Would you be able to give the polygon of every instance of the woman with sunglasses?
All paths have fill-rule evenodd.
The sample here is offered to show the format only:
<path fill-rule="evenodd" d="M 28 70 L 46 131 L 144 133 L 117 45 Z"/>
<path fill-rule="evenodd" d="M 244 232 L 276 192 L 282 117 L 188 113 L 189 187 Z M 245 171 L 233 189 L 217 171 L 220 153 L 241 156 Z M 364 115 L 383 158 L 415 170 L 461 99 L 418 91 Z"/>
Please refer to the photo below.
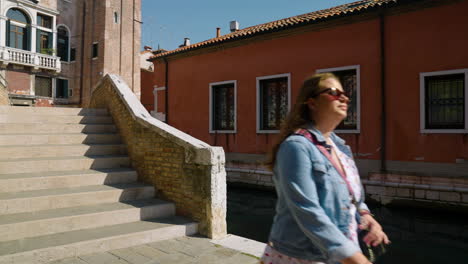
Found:
<path fill-rule="evenodd" d="M 307 264 L 327 263 L 366 264 L 371 263 L 361 252 L 358 240 L 358 229 L 370 230 L 362 241 L 373 246 L 383 243 L 389 243 L 387 236 L 371 214 L 363 199 L 364 194 L 350 148 L 333 131 L 346 116 L 349 101 L 338 78 L 330 73 L 315 74 L 304 82 L 298 95 L 294 106 L 282 126 L 278 142 L 273 147 L 267 164 L 274 172 L 273 178 L 278 198 L 274 220 L 267 246 L 261 260 L 263 264 L 284 264 L 288 263 Z"/>

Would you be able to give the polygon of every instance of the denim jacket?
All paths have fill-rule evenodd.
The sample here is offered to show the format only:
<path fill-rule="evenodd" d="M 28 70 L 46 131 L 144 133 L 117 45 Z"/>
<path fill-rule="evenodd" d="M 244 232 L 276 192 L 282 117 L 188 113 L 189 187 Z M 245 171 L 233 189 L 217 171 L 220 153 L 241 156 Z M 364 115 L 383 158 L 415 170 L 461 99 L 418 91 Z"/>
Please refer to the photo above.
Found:
<path fill-rule="evenodd" d="M 278 198 L 276 206 L 276 213 L 269 238 L 270 244 L 274 249 L 286 255 L 297 258 L 330 263 L 336 263 L 360 251 L 359 247 L 348 238 L 348 229 L 351 216 L 349 212 L 351 201 L 349 192 L 346 183 L 331 163 L 311 141 L 300 135 L 291 135 L 281 144 L 277 154 L 273 178 Z M 332 132 L 330 137 L 339 149 L 348 156 L 352 157 L 351 151 L 344 141 Z M 307 128 L 314 135 L 320 144 L 327 145 L 321 132 L 311 126 Z M 364 191 L 361 198 L 357 204 L 358 210 L 369 210 L 364 201 Z"/>

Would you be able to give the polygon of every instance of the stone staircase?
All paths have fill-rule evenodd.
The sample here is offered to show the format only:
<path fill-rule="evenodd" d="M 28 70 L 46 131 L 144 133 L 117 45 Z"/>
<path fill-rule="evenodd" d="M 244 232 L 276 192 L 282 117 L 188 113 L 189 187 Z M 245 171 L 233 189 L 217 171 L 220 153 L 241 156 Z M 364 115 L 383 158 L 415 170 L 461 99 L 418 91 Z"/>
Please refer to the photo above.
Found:
<path fill-rule="evenodd" d="M 154 198 L 155 194 L 155 187 L 137 182 L 137 172 L 131 168 L 130 160 L 126 153 L 126 146 L 122 143 L 112 119 L 104 109 L 8 107 L 0 106 L 0 264 L 9 263 L 45 263 L 64 258 L 121 248 L 193 234 L 197 232 L 197 224 L 187 219 L 176 216 L 174 204 Z"/>

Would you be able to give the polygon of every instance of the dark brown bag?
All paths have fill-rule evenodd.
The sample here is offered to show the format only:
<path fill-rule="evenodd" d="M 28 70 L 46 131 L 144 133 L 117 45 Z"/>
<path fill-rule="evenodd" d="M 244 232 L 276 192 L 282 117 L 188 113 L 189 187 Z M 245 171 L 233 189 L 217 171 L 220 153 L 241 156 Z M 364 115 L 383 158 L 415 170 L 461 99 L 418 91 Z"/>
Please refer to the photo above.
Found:
<path fill-rule="evenodd" d="M 377 259 L 388 251 L 388 245 L 381 243 L 375 247 L 371 245 L 367 245 L 364 241 L 363 238 L 368 234 L 368 230 L 360 230 L 358 234 L 358 239 L 360 246 L 361 249 L 364 255 L 368 258 L 370 262 L 375 262 Z"/>

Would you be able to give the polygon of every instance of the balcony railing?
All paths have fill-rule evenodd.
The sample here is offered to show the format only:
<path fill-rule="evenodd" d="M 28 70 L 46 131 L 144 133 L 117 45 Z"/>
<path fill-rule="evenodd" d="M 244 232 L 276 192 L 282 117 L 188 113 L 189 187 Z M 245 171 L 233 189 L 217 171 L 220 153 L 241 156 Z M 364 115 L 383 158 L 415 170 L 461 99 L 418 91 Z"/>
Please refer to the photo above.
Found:
<path fill-rule="evenodd" d="M 60 58 L 55 56 L 45 55 L 47 54 L 36 53 L 24 50 L 7 47 L 0 47 L 0 60 L 3 65 L 13 64 L 17 64 L 29 66 L 33 67 L 35 69 L 46 69 L 55 71 L 60 73 L 61 67 Z"/>

